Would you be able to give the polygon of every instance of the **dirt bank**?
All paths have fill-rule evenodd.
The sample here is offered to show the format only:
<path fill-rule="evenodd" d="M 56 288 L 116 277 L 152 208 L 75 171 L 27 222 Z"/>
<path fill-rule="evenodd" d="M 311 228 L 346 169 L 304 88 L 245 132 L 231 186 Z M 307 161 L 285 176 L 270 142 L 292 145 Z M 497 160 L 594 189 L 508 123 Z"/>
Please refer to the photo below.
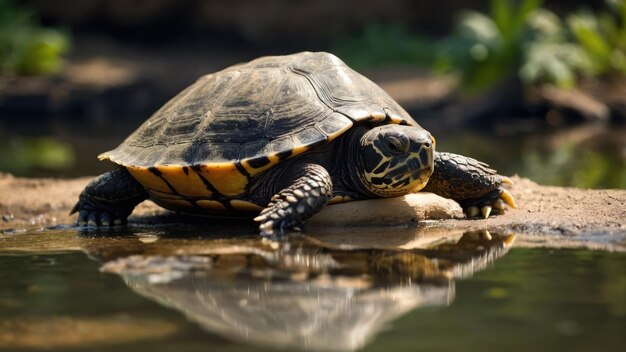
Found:
<path fill-rule="evenodd" d="M 317 231 L 324 226 L 329 227 L 362 225 L 375 226 L 379 224 L 398 226 L 415 226 L 420 223 L 428 227 L 461 230 L 485 230 L 522 233 L 533 239 L 535 243 L 575 240 L 626 246 L 626 190 L 588 190 L 539 185 L 525 178 L 513 177 L 515 183 L 511 188 L 512 194 L 516 197 L 519 207 L 508 211 L 503 215 L 493 216 L 487 219 L 462 219 L 457 204 L 429 194 L 392 199 L 349 203 L 330 207 L 311 221 L 305 230 Z M 69 180 L 17 178 L 3 173 L 0 177 L 0 231 L 8 233 L 73 223 L 75 216 L 69 216 L 69 211 L 75 203 L 79 193 L 91 178 L 87 177 Z M 166 224 L 187 221 L 162 209 L 150 202 L 143 202 L 135 211 L 130 219 L 131 225 Z M 369 222 L 364 222 L 348 215 L 353 213 Z M 421 220 L 434 218 L 441 220 L 425 222 Z"/>

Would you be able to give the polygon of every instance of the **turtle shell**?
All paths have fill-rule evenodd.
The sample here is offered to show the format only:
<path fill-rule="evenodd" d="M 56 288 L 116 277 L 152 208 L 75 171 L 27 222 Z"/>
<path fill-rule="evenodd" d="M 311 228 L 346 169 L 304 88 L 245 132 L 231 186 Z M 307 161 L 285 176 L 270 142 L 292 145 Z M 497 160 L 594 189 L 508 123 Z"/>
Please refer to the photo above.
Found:
<path fill-rule="evenodd" d="M 216 194 L 231 198 L 244 193 L 251 178 L 282 161 L 333 140 L 357 123 L 372 122 L 418 125 L 395 101 L 378 86 L 346 65 L 333 54 L 303 52 L 286 56 L 263 57 L 245 64 L 236 65 L 202 77 L 164 105 L 115 149 L 99 155 L 100 160 L 107 159 L 126 167 L 155 197 L 169 196 L 210 198 Z"/>

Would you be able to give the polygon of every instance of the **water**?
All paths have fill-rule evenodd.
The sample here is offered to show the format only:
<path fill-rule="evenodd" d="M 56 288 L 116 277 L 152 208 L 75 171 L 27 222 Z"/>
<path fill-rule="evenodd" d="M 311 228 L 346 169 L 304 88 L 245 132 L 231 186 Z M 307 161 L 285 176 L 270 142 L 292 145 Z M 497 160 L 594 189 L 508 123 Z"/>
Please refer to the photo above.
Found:
<path fill-rule="evenodd" d="M 379 230 L 373 229 L 344 233 L 341 241 L 336 241 L 336 234 L 293 235 L 287 242 L 272 242 L 237 231 L 227 236 L 192 230 L 162 230 L 132 229 L 117 237 L 76 235 L 74 230 L 59 230 L 0 236 L 0 351 L 38 350 L 71 351 L 205 351 L 209 350 L 250 351 L 285 349 L 316 350 L 406 351 L 506 350 L 511 351 L 543 350 L 584 351 L 594 349 L 621 350 L 626 342 L 626 253 L 583 250 L 528 249 L 514 245 L 516 236 L 483 232 L 430 235 L 405 229 Z M 402 243 L 389 243 L 403 237 Z"/>

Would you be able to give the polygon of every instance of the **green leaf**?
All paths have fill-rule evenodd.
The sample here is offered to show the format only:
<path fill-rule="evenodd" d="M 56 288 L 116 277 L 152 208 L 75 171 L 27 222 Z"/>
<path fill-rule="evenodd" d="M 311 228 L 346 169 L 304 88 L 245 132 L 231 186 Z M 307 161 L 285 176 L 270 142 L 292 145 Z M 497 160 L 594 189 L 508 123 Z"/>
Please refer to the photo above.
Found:
<path fill-rule="evenodd" d="M 463 11 L 460 15 L 456 30 L 457 35 L 489 46 L 494 46 L 501 42 L 501 36 L 498 28 L 494 20 L 483 14 L 475 11 Z"/>
<path fill-rule="evenodd" d="M 490 2 L 491 16 L 495 25 L 498 29 L 502 36 L 505 40 L 510 37 L 510 36 L 513 31 L 513 22 L 511 18 L 513 11 L 511 1 L 507 0 L 491 0 Z"/>
<path fill-rule="evenodd" d="M 602 72 L 606 70 L 609 64 L 609 59 L 612 51 L 610 45 L 600 33 L 595 21 L 591 21 L 587 18 L 574 16 L 569 19 L 570 26 L 578 42 L 592 58 L 597 72 Z"/>

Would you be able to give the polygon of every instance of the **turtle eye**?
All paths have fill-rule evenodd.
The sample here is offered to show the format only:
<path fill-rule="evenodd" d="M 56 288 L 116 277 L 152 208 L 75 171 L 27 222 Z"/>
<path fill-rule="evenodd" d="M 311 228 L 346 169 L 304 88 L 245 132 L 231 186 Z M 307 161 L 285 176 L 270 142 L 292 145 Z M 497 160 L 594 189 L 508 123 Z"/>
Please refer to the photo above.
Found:
<path fill-rule="evenodd" d="M 401 136 L 395 136 L 387 136 L 386 141 L 386 149 L 393 155 L 401 155 L 407 152 L 409 148 L 409 143 L 408 138 L 401 138 Z"/>

